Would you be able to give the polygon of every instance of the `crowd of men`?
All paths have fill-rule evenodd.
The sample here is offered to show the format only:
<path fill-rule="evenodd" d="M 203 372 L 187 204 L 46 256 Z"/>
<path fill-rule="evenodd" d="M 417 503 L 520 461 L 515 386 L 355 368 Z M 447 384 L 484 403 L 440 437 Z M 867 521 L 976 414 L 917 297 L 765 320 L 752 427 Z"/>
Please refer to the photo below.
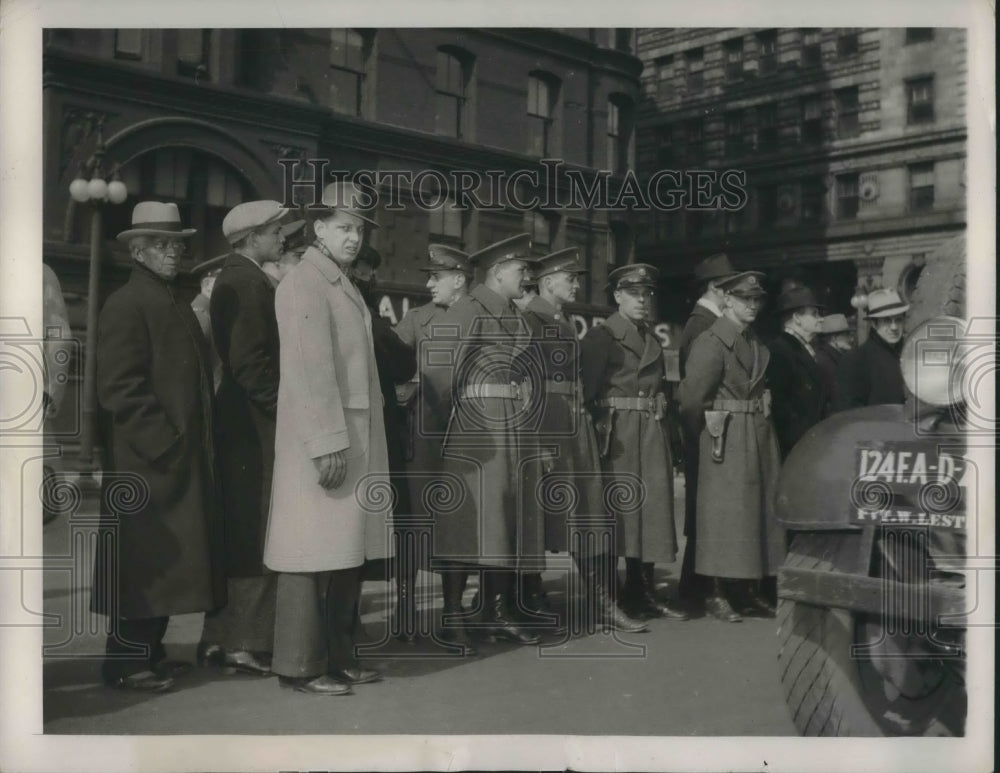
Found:
<path fill-rule="evenodd" d="M 126 516 L 109 510 L 97 556 L 92 609 L 111 618 L 102 678 L 110 686 L 137 691 L 166 691 L 192 664 L 167 658 L 162 641 L 171 615 L 205 612 L 198 666 L 278 677 L 282 686 L 315 695 L 344 695 L 383 676 L 358 658 L 359 602 L 363 580 L 391 577 L 397 594 L 392 632 L 407 643 L 418 637 L 417 572 L 439 575 L 444 606 L 432 637 L 458 657 L 474 657 L 481 636 L 527 646 L 566 625 L 550 606 L 540 579 L 548 552 L 569 552 L 578 571 L 580 592 L 570 595 L 594 630 L 641 633 L 655 620 L 681 621 L 700 611 L 727 622 L 776 611 L 775 577 L 787 545 L 772 508 L 781 461 L 810 428 L 837 409 L 904 400 L 898 358 L 905 305 L 892 289 L 872 292 L 868 312 L 875 333 L 856 350 L 844 315 L 821 316 L 823 308 L 808 287 L 786 284 L 774 305 L 784 331 L 766 346 L 752 330 L 765 298 L 763 273 L 735 270 L 725 255 L 707 257 L 695 271 L 702 292 L 680 340 L 682 379 L 676 387 L 667 381 L 662 345 L 652 331 L 659 271 L 648 264 L 627 264 L 610 272 L 608 287 L 617 311 L 579 340 L 564 308 L 575 301 L 584 269 L 576 247 L 533 258 L 527 233 L 470 253 L 433 243 L 422 266 L 432 298 L 392 326 L 375 311 L 373 289 L 381 257 L 365 240 L 375 223 L 350 183 L 333 183 L 306 224 L 275 201 L 250 201 L 232 208 L 221 226 L 233 252 L 199 266 L 203 292 L 188 305 L 174 284 L 188 237 L 175 204 L 141 201 L 118 239 L 128 244 L 134 264 L 128 283 L 108 297 L 100 316 L 97 356 L 98 390 L 110 483 L 127 474 L 143 482 L 143 496 Z M 677 559 L 672 470 L 681 447 L 686 481 L 685 548 L 677 600 L 659 595 L 654 570 Z M 413 522 L 430 524 L 429 550 L 409 530 Z M 478 593 L 468 607 L 463 602 L 469 576 L 478 578 Z"/>

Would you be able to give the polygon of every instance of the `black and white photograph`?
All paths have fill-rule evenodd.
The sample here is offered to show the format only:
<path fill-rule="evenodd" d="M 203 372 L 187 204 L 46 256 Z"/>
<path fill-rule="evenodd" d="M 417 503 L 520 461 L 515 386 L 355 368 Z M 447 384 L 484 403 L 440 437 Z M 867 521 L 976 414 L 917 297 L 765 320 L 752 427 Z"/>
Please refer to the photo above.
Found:
<path fill-rule="evenodd" d="M 0 452 L 3 470 L 0 631 L 0 766 L 5 770 L 992 770 L 994 725 L 995 167 L 994 17 L 985 6 L 849 2 L 841 8 L 719 6 L 728 13 L 643 3 L 632 10 L 555 3 L 551 8 L 376 4 L 367 9 L 316 4 L 140 3 L 3 5 Z"/>

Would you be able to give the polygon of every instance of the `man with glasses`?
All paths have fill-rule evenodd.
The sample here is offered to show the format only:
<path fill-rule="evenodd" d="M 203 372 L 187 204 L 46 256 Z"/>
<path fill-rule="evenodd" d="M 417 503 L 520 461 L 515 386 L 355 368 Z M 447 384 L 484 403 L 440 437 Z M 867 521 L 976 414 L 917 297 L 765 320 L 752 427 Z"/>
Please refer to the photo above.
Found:
<path fill-rule="evenodd" d="M 866 342 L 844 356 L 839 365 L 837 375 L 837 393 L 835 405 L 836 411 L 869 405 L 904 403 L 906 394 L 902 377 L 900 361 L 905 320 L 909 305 L 903 302 L 895 289 L 878 289 L 870 292 L 867 318 L 871 321 L 873 329 Z"/>
<path fill-rule="evenodd" d="M 648 264 L 630 264 L 611 271 L 608 284 L 618 308 L 602 325 L 591 328 L 581 345 L 581 373 L 584 400 L 593 415 L 605 485 L 633 489 L 641 480 L 642 490 L 632 491 L 616 515 L 618 528 L 617 554 L 626 556 L 626 582 L 620 600 L 621 607 L 630 618 L 663 618 L 683 621 L 688 615 L 655 597 L 655 564 L 674 562 L 677 548 L 673 508 L 673 469 L 666 418 L 667 402 L 664 359 L 661 344 L 651 330 L 658 270 Z M 617 567 L 614 561 L 614 575 L 608 587 L 617 589 Z"/>
<path fill-rule="evenodd" d="M 132 227 L 117 236 L 127 243 L 135 265 L 126 284 L 108 297 L 100 314 L 97 345 L 97 389 L 106 458 L 103 474 L 102 513 L 110 513 L 98 541 L 91 609 L 112 619 L 102 674 L 106 684 L 120 689 L 157 692 L 171 688 L 175 677 L 190 669 L 190 664 L 167 659 L 163 641 L 170 616 L 213 610 L 226 602 L 221 523 L 213 476 L 212 379 L 205 342 L 193 311 L 174 286 L 186 242 L 197 231 L 182 228 L 176 203 L 140 202 L 133 210 Z"/>
<path fill-rule="evenodd" d="M 697 519 L 696 573 L 711 579 L 711 590 L 705 606 L 710 615 L 729 623 L 743 620 L 731 603 L 748 601 L 755 607 L 768 607 L 767 601 L 756 596 L 756 582 L 774 576 L 784 556 L 784 532 L 775 519 L 774 505 L 780 456 L 770 414 L 770 392 L 766 389 L 765 378 L 770 354 L 749 327 L 760 311 L 765 293 L 761 285 L 763 274 L 747 270 L 720 281 L 718 286 L 724 291 L 722 316 L 694 342 L 680 389 L 681 414 L 688 432 L 699 439 L 699 469 Z"/>
<path fill-rule="evenodd" d="M 228 670 L 259 675 L 269 674 L 274 632 L 276 576 L 264 569 L 262 558 L 274 461 L 274 444 L 279 372 L 279 343 L 273 283 L 263 267 L 280 259 L 284 240 L 281 221 L 288 211 L 274 200 L 243 202 L 232 209 L 223 220 L 222 231 L 234 250 L 225 258 L 212 292 L 210 304 L 212 336 L 223 365 L 223 375 L 216 402 L 216 440 L 224 510 L 228 605 L 207 615 L 198 654 L 199 663 L 214 663 Z"/>

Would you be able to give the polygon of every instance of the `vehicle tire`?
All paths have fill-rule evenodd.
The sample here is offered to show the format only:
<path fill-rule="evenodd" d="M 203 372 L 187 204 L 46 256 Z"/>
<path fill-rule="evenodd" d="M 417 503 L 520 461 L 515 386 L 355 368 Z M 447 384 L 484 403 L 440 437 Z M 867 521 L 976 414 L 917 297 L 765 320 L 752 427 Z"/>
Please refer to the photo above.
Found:
<path fill-rule="evenodd" d="M 928 319 L 942 315 L 964 318 L 966 311 L 966 237 L 964 233 L 945 242 L 927 257 L 925 266 L 921 272 L 910 300 L 911 307 L 907 316 L 907 332 L 911 331 Z"/>
<path fill-rule="evenodd" d="M 851 646 L 867 640 L 862 634 L 866 617 L 845 610 L 821 607 L 781 598 L 777 614 L 779 643 L 778 664 L 787 705 L 797 729 L 803 736 L 874 736 L 897 735 L 948 736 L 961 734 L 964 721 L 965 688 L 950 681 L 943 681 L 928 693 L 912 698 L 899 694 L 889 699 L 886 684 L 866 659 L 852 657 Z M 834 563 L 828 559 L 832 540 L 843 539 L 835 534 L 796 534 L 785 561 L 785 567 L 834 572 Z"/>

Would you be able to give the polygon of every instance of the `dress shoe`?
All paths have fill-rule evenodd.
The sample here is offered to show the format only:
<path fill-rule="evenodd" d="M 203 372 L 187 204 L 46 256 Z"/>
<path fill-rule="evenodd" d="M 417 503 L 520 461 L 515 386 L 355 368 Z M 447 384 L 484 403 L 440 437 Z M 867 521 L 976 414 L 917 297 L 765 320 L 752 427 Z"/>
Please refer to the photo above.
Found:
<path fill-rule="evenodd" d="M 279 686 L 314 695 L 334 696 L 349 695 L 353 692 L 350 685 L 340 682 L 326 675 L 315 677 L 293 677 L 279 676 Z"/>
<path fill-rule="evenodd" d="M 260 655 L 247 650 L 231 650 L 225 652 L 223 663 L 226 668 L 239 672 L 265 676 L 271 674 L 270 655 Z"/>
<path fill-rule="evenodd" d="M 117 689 L 138 692 L 163 692 L 172 688 L 175 682 L 173 678 L 161 676 L 148 670 L 106 681 L 107 686 Z"/>
<path fill-rule="evenodd" d="M 520 627 L 508 616 L 505 608 L 502 595 L 496 594 L 490 602 L 485 612 L 485 617 L 489 624 L 486 633 L 491 641 L 504 640 L 523 645 L 531 645 L 538 644 L 541 640 L 539 636 Z"/>
<path fill-rule="evenodd" d="M 463 656 L 471 657 L 477 655 L 478 651 L 462 625 L 458 623 L 452 623 L 446 626 L 442 626 L 438 639 L 442 642 L 454 646 L 463 648 L 462 653 Z"/>
<path fill-rule="evenodd" d="M 170 678 L 174 679 L 190 673 L 193 669 L 193 665 L 189 662 L 176 660 L 164 659 L 153 665 L 152 670 L 155 675 L 161 678 Z"/>
<path fill-rule="evenodd" d="M 772 618 L 776 617 L 776 607 L 770 603 L 770 601 L 755 593 L 751 592 L 745 597 L 745 603 L 744 614 Z"/>
<path fill-rule="evenodd" d="M 378 681 L 383 677 L 379 671 L 372 669 L 359 668 L 339 669 L 333 670 L 330 675 L 332 678 L 352 685 L 358 685 Z"/>
<path fill-rule="evenodd" d="M 220 645 L 216 643 L 200 642 L 197 647 L 196 656 L 196 661 L 199 667 L 205 667 L 209 665 L 221 665 L 225 652 L 224 648 Z"/>
<path fill-rule="evenodd" d="M 706 599 L 705 606 L 706 612 L 720 620 L 727 622 L 735 623 L 742 622 L 742 616 L 735 611 L 727 599 L 724 596 L 714 595 Z"/>

